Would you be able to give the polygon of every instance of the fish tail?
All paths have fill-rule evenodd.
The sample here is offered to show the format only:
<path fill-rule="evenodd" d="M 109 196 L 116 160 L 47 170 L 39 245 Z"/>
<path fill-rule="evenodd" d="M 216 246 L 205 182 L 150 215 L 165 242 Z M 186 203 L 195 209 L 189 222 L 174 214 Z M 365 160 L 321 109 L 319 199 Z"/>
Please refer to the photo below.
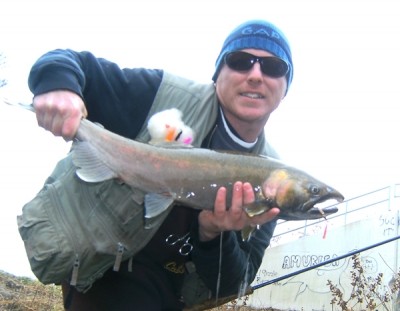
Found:
<path fill-rule="evenodd" d="M 13 103 L 7 99 L 5 98 L 0 99 L 6 104 L 11 106 L 16 107 L 22 108 L 29 111 L 34 112 L 35 112 L 35 109 L 32 103 L 30 104 L 17 103 Z"/>

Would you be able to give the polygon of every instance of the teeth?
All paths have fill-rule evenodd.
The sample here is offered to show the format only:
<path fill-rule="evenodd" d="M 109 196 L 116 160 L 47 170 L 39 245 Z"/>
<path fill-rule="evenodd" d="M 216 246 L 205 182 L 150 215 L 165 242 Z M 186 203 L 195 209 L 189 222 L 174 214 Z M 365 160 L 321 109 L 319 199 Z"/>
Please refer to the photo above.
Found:
<path fill-rule="evenodd" d="M 255 99 L 259 99 L 263 97 L 259 94 L 255 93 L 242 93 L 243 96 L 249 97 Z"/>

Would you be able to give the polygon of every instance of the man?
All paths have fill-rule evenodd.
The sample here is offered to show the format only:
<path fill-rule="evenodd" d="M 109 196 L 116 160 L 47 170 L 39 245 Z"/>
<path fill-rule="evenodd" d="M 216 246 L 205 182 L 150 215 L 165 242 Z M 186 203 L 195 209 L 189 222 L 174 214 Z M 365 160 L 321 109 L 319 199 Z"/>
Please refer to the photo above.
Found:
<path fill-rule="evenodd" d="M 271 113 L 277 108 L 289 89 L 293 74 L 291 52 L 287 40 L 280 30 L 270 23 L 254 19 L 238 26 L 226 39 L 217 60 L 213 78 L 214 84 L 205 85 L 174 76 L 161 70 L 135 69 L 121 69 L 113 63 L 96 57 L 88 52 L 77 52 L 69 50 L 55 50 L 44 55 L 33 65 L 29 78 L 29 86 L 34 95 L 33 103 L 39 125 L 57 135 L 69 140 L 73 138 L 82 117 L 100 123 L 110 131 L 132 139 L 146 138 L 146 121 L 156 112 L 175 107 L 182 111 L 184 121 L 195 130 L 196 136 L 193 145 L 197 147 L 229 150 L 277 156 L 264 138 L 264 127 Z M 198 211 L 180 206 L 175 206 L 146 246 L 128 262 L 123 262 L 119 271 L 108 271 L 85 293 L 78 292 L 66 282 L 63 286 L 64 297 L 70 310 L 179 310 L 189 303 L 185 297 L 183 282 L 189 263 L 193 263 L 199 277 L 212 294 L 222 296 L 237 293 L 242 282 L 250 283 L 254 279 L 275 228 L 275 218 L 279 211 L 276 207 L 261 215 L 249 218 L 240 207 L 254 200 L 254 193 L 251 185 L 244 180 L 234 183 L 231 206 L 227 206 L 226 189 L 222 187 L 217 193 L 213 211 Z M 193 249 L 187 257 L 179 253 L 179 247 L 172 247 L 165 241 L 170 235 L 185 237 L 188 232 Z M 249 225 L 259 227 L 248 242 L 242 242 L 239 231 Z"/>

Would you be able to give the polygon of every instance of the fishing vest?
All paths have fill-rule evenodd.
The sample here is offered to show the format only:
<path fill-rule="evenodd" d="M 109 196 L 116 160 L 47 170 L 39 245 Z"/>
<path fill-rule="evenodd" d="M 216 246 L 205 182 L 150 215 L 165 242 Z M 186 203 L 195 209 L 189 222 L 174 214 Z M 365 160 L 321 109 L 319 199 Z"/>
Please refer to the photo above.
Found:
<path fill-rule="evenodd" d="M 23 206 L 22 214 L 17 217 L 18 227 L 33 273 L 44 284 L 60 284 L 67 281 L 80 292 L 86 292 L 97 279 L 101 278 L 108 269 L 112 268 L 117 271 L 121 262 L 131 258 L 147 244 L 167 216 L 169 211 L 164 212 L 155 219 L 149 229 L 144 227 L 144 210 L 143 206 L 144 194 L 141 190 L 131 188 L 117 180 L 109 180 L 97 183 L 87 183 L 79 179 L 75 173 L 76 169 L 69 154 L 58 163 L 40 191 L 32 200 Z M 136 139 L 142 142 L 147 142 L 151 139 L 147 129 L 147 120 L 157 112 L 174 107 L 182 111 L 182 118 L 186 125 L 190 126 L 195 134 L 193 145 L 198 148 L 215 124 L 219 107 L 214 85 L 210 84 L 200 84 L 164 72 L 163 78 L 146 121 Z M 275 152 L 268 146 L 263 135 L 257 143 L 255 152 L 274 156 Z"/>

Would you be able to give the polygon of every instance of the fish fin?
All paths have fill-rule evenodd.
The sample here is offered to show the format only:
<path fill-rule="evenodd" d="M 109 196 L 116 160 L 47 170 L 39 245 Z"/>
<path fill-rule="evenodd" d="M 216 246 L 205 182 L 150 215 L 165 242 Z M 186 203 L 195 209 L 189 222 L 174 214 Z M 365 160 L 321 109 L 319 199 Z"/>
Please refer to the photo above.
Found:
<path fill-rule="evenodd" d="M 253 217 L 261 214 L 268 211 L 269 210 L 273 207 L 277 205 L 275 203 L 272 199 L 268 198 L 263 198 L 265 199 L 258 199 L 251 203 L 243 206 L 244 211 L 246 212 L 249 217 Z M 247 241 L 250 240 L 251 236 L 255 229 L 254 227 L 250 226 L 249 226 L 242 229 L 242 237 L 243 241 Z"/>
<path fill-rule="evenodd" d="M 244 227 L 241 231 L 242 240 L 245 241 L 249 241 L 253 232 L 254 232 L 255 228 L 256 227 L 248 226 L 246 227 Z"/>
<path fill-rule="evenodd" d="M 155 217 L 151 218 L 144 218 L 144 228 L 147 229 L 151 229 L 155 227 L 159 227 L 164 220 L 172 209 L 173 205 L 170 205 L 164 212 Z"/>
<path fill-rule="evenodd" d="M 92 148 L 89 142 L 83 141 L 74 141 L 72 148 L 72 153 L 73 163 L 78 167 L 76 173 L 81 180 L 88 182 L 99 182 L 111 179 L 117 177 L 115 173 L 102 162 L 99 159 L 96 155 L 96 151 Z"/>
<path fill-rule="evenodd" d="M 150 219 L 155 217 L 159 215 L 166 210 L 173 204 L 174 200 L 171 196 L 167 196 L 162 194 L 152 193 L 150 193 L 145 195 L 144 201 L 145 213 L 145 217 L 146 219 Z"/>
<path fill-rule="evenodd" d="M 174 202 L 173 198 L 161 194 L 151 193 L 145 195 L 144 200 L 144 204 L 145 212 L 144 219 L 145 223 L 144 225 L 145 229 L 150 229 L 159 224 L 159 216 L 164 212 L 172 208 Z"/>
<path fill-rule="evenodd" d="M 243 208 L 249 217 L 251 217 L 259 215 L 269 210 L 276 205 L 271 199 L 264 199 L 262 200 L 257 200 L 249 204 L 246 204 Z"/>

